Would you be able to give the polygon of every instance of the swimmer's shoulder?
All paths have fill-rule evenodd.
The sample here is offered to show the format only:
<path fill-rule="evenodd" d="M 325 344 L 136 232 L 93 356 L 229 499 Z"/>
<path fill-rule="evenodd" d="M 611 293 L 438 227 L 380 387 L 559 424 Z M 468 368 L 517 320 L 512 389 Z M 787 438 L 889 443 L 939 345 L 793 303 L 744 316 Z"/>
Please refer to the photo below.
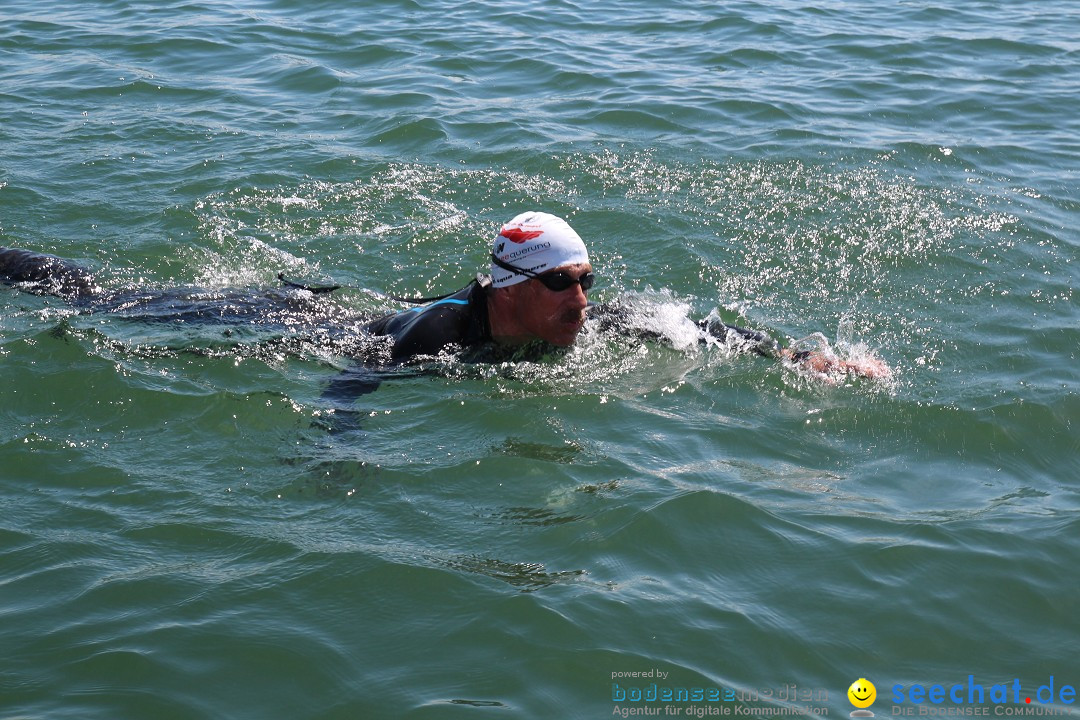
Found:
<path fill-rule="evenodd" d="M 385 335 L 393 338 L 392 356 L 396 359 L 405 359 L 419 355 L 433 355 L 450 346 L 468 347 L 489 337 L 486 312 L 486 288 L 475 282 L 455 293 L 417 308 L 412 308 L 377 319 L 367 326 L 368 332 L 377 335 Z"/>

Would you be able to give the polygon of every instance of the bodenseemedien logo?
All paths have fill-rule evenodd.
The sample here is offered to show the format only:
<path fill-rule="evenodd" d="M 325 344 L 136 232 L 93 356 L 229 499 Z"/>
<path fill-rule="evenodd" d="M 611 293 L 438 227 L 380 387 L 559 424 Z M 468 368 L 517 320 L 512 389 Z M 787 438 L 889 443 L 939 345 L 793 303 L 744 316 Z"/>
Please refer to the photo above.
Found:
<path fill-rule="evenodd" d="M 847 692 L 849 700 L 856 709 L 850 713 L 850 717 L 874 717 L 874 713 L 868 709 L 874 702 L 876 698 L 876 688 L 870 681 L 865 678 L 860 678 L 852 683 Z"/>

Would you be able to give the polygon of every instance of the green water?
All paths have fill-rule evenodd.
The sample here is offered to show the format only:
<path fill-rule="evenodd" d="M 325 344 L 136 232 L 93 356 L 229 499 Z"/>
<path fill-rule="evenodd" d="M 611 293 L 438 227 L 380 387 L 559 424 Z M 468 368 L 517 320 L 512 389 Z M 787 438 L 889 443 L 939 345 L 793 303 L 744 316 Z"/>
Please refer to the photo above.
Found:
<path fill-rule="evenodd" d="M 982 703 L 987 711 L 1075 712 L 1061 688 L 1080 684 L 1075 566 L 1080 554 L 1078 323 L 1080 12 L 1073 3 L 638 3 L 203 2 L 36 4 L 14 0 L 0 9 L 0 243 L 56 254 L 90 267 L 105 288 L 276 287 L 276 275 L 347 286 L 318 305 L 336 336 L 278 327 L 190 325 L 79 313 L 59 301 L 0 286 L 0 718 L 605 718 L 620 708 L 741 713 L 800 708 L 846 717 L 848 685 L 862 677 L 877 684 L 876 716 L 960 706 L 907 699 L 912 685 L 1020 684 L 1020 702 Z M 323 395 L 362 339 L 359 318 L 402 307 L 386 295 L 451 292 L 482 268 L 499 223 L 532 207 L 564 215 L 586 240 L 599 277 L 594 300 L 626 299 L 665 342 L 638 341 L 590 330 L 565 357 L 488 367 L 441 361 L 419 375 L 402 373 L 350 405 Z M 691 322 L 712 312 L 788 341 L 818 333 L 842 357 L 880 356 L 894 369 L 891 381 L 827 379 L 695 341 Z M 657 687 L 716 689 L 722 699 L 698 702 L 618 701 L 617 692 Z"/>

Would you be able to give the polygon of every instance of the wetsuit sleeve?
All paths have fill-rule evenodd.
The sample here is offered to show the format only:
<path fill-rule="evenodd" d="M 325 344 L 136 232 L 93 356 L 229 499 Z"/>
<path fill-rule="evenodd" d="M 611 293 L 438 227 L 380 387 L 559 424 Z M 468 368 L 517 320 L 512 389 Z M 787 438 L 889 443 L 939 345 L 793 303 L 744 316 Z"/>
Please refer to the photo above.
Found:
<path fill-rule="evenodd" d="M 736 347 L 765 357 L 774 358 L 779 357 L 780 351 L 780 346 L 774 339 L 762 332 L 722 322 L 718 319 L 710 317 L 697 322 L 706 335 Z"/>
<path fill-rule="evenodd" d="M 737 349 L 755 353 L 765 357 L 774 358 L 780 356 L 780 346 L 773 338 L 762 332 L 725 323 L 714 317 L 710 317 L 699 321 L 697 325 L 702 330 L 701 343 L 707 342 L 710 337 L 728 344 Z M 589 316 L 599 322 L 601 330 L 613 329 L 618 332 L 630 334 L 640 339 L 663 342 L 664 337 L 661 333 L 634 325 L 629 310 L 617 305 L 591 305 L 588 310 Z"/>

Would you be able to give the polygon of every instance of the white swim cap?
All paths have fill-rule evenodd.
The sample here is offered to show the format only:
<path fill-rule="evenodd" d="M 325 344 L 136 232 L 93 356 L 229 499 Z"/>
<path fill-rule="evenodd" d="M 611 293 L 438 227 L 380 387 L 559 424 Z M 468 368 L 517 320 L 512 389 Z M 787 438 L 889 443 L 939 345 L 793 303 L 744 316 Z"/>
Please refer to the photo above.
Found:
<path fill-rule="evenodd" d="M 501 262 L 535 273 L 540 273 L 566 265 L 589 263 L 588 254 L 583 241 L 564 219 L 542 212 L 526 212 L 517 216 L 504 225 L 495 239 L 492 252 Z M 506 287 L 529 279 L 526 275 L 515 273 L 493 263 L 491 268 L 494 287 Z"/>

